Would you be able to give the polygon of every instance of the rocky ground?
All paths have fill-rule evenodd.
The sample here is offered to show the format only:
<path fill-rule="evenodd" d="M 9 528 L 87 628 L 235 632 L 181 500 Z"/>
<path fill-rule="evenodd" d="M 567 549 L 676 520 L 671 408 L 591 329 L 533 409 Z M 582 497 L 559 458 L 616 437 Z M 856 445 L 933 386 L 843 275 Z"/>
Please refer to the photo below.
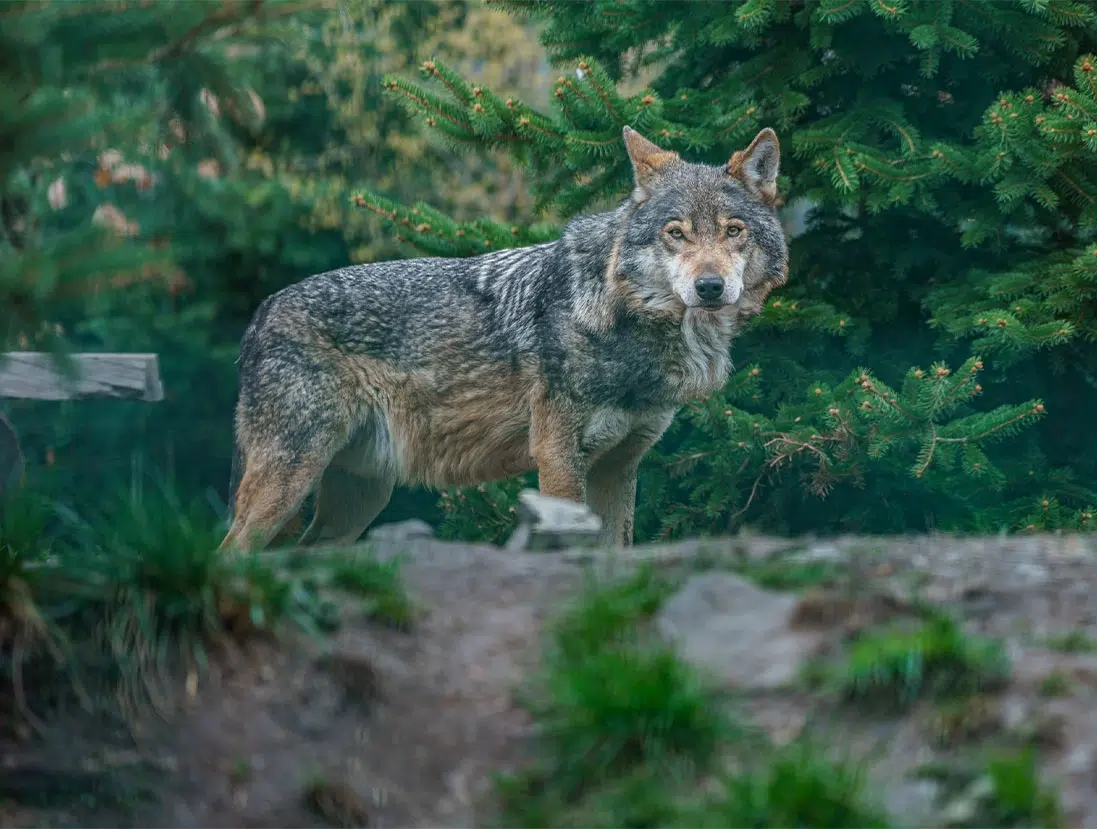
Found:
<path fill-rule="evenodd" d="M 123 740 L 94 723 L 63 717 L 47 727 L 45 736 L 0 746 L 8 805 L 0 807 L 0 825 L 219 827 L 260 826 L 479 826 L 492 820 L 491 774 L 524 766 L 537 743 L 536 727 L 514 693 L 539 662 L 547 622 L 580 594 L 593 571 L 621 573 L 649 561 L 679 585 L 654 618 L 656 630 L 711 682 L 734 691 L 744 714 L 779 744 L 808 735 L 866 762 L 872 791 L 899 825 L 977 824 L 987 782 L 964 766 L 985 746 L 1028 744 L 1038 747 L 1042 779 L 1058 790 L 1065 826 L 1097 827 L 1097 553 L 1083 537 L 841 539 L 818 542 L 749 537 L 634 548 L 618 555 L 576 549 L 532 552 L 444 542 L 398 531 L 377 532 L 369 543 L 380 557 L 402 557 L 403 575 L 422 613 L 410 631 L 387 628 L 348 612 L 329 647 L 300 637 L 220 655 L 210 676 L 187 682 L 183 711 Z M 974 695 L 960 708 L 921 702 L 899 713 L 872 713 L 839 701 L 810 682 L 811 667 L 840 663 L 858 635 L 923 611 L 928 606 L 947 609 L 962 619 L 965 634 L 1001 639 L 1010 665 L 1004 681 Z"/>

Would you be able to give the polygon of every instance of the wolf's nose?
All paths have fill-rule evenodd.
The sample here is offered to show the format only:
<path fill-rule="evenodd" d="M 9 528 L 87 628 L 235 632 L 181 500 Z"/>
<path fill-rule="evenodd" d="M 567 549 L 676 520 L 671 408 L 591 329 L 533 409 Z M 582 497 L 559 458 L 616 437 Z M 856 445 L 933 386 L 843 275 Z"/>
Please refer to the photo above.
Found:
<path fill-rule="evenodd" d="M 720 298 L 724 291 L 725 287 L 724 280 L 719 276 L 710 274 L 706 274 L 698 278 L 695 283 L 695 288 L 699 299 L 703 302 L 712 302 Z"/>

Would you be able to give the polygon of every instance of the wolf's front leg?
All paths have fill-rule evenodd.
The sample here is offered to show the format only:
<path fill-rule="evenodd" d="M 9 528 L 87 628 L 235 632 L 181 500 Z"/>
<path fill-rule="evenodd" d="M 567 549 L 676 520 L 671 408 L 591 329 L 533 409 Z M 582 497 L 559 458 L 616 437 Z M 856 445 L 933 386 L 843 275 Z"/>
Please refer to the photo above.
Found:
<path fill-rule="evenodd" d="M 587 497 L 590 507 L 602 519 L 603 527 L 600 543 L 607 545 L 631 546 L 634 539 L 634 520 L 638 469 L 644 455 L 658 440 L 673 419 L 673 412 L 661 412 L 639 421 L 631 432 L 618 444 L 603 454 L 593 463 L 587 477 Z"/>
<path fill-rule="evenodd" d="M 638 468 L 642 458 L 658 436 L 643 432 L 632 432 L 622 442 L 605 453 L 593 464 L 587 478 L 588 503 L 594 512 L 602 519 L 603 525 L 601 540 L 602 544 L 628 546 L 633 543 L 635 506 Z"/>
<path fill-rule="evenodd" d="M 588 478 L 588 505 L 602 519 L 602 530 L 598 541 L 603 546 L 630 546 L 633 542 L 637 473 L 638 465 L 621 466 L 602 459 L 593 466 Z"/>

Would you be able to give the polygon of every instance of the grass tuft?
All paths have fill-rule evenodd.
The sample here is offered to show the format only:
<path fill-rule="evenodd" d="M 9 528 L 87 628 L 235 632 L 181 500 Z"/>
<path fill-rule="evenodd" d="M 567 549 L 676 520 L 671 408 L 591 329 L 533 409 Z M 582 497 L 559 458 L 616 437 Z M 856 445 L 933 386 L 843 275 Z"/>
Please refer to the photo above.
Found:
<path fill-rule="evenodd" d="M 1069 677 L 1061 671 L 1055 670 L 1046 676 L 1041 682 L 1038 689 L 1039 693 L 1045 697 L 1055 697 L 1064 696 L 1070 693 L 1071 685 Z"/>
<path fill-rule="evenodd" d="M 649 565 L 622 582 L 594 585 L 554 624 L 540 692 L 530 706 L 540 726 L 540 757 L 535 769 L 500 779 L 497 787 L 505 825 L 538 826 L 593 825 L 613 814 L 611 825 L 660 825 L 670 806 L 665 799 L 668 786 L 711 765 L 722 740 L 735 736 L 731 722 L 691 669 L 671 649 L 647 641 L 643 626 L 675 588 Z"/>
<path fill-rule="evenodd" d="M 363 604 L 363 610 L 369 618 L 402 630 L 407 630 L 412 626 L 417 615 L 417 610 L 402 581 L 399 560 L 380 561 L 375 556 L 359 552 L 338 554 L 330 563 L 330 573 L 333 586 L 356 596 Z"/>
<path fill-rule="evenodd" d="M 1049 637 L 1047 643 L 1049 648 L 1065 653 L 1088 653 L 1097 651 L 1097 639 L 1091 636 L 1084 630 L 1077 629 Z"/>
<path fill-rule="evenodd" d="M 28 666 L 44 655 L 53 668 L 65 666 L 71 678 L 72 655 L 69 641 L 58 621 L 56 609 L 43 599 L 56 592 L 47 567 L 52 558 L 48 534 L 55 512 L 50 500 L 24 488 L 6 494 L 0 505 L 0 674 L 9 683 L 16 712 L 22 720 L 37 728 L 41 725 L 28 703 L 25 672 Z"/>
<path fill-rule="evenodd" d="M 732 736 L 728 724 L 690 669 L 670 649 L 608 649 L 584 660 L 556 667 L 549 679 L 549 702 L 540 718 L 547 747 L 555 759 L 557 782 L 568 792 L 578 792 L 583 786 L 603 781 L 642 765 L 668 772 L 703 769 L 715 755 L 720 739 Z"/>
<path fill-rule="evenodd" d="M 813 587 L 828 587 L 839 583 L 845 571 L 840 564 L 828 561 L 799 561 L 777 558 L 758 562 L 751 562 L 735 568 L 738 573 L 761 588 L 770 590 L 798 592 Z"/>
<path fill-rule="evenodd" d="M 169 693 L 186 673 L 189 693 L 198 675 L 208 667 L 210 650 L 235 637 L 276 634 L 283 624 L 294 625 L 319 638 L 338 625 L 338 606 L 324 591 L 334 586 L 362 600 L 368 614 L 403 626 L 411 621 L 411 604 L 403 590 L 396 564 L 340 552 L 331 556 L 303 557 L 299 567 L 287 566 L 281 554 L 226 555 L 218 551 L 221 534 L 211 508 L 201 501 L 183 502 L 168 485 L 132 486 L 111 497 L 88 522 L 25 490 L 18 490 L 0 509 L 0 673 L 11 679 L 16 704 L 25 709 L 22 670 L 30 652 L 46 649 L 72 669 L 78 667 L 113 690 L 124 715 L 132 721 L 148 703 L 165 716 L 170 708 Z M 66 530 L 58 550 L 48 549 L 50 527 Z"/>
<path fill-rule="evenodd" d="M 1045 827 L 1049 829 L 1063 825 L 1057 792 L 1041 784 L 1037 767 L 1036 753 L 1030 746 L 1013 754 L 1000 756 L 990 761 L 987 771 L 992 787 L 992 795 L 987 806 L 987 814 L 983 816 L 983 825 L 992 825 L 1002 827 Z"/>
<path fill-rule="evenodd" d="M 559 659 L 565 662 L 580 661 L 595 652 L 634 641 L 638 624 L 655 615 L 663 603 L 678 587 L 677 583 L 658 574 L 654 566 L 648 564 L 638 568 L 634 574 L 625 580 L 604 585 L 594 584 L 580 600 L 558 620 L 553 630 L 553 645 Z"/>
<path fill-rule="evenodd" d="M 95 625 L 97 643 L 118 671 L 122 708 L 131 715 L 148 700 L 163 714 L 166 710 L 165 689 L 175 683 L 180 670 L 192 676 L 208 668 L 209 649 L 230 637 L 272 632 L 284 620 L 317 634 L 332 626 L 333 607 L 310 589 L 275 569 L 269 561 L 255 556 L 228 556 L 217 551 L 221 535 L 207 505 L 199 501 L 184 503 L 168 486 L 158 485 L 145 490 L 134 488 L 109 501 L 86 531 L 90 549 L 75 557 L 67 568 L 81 573 L 85 584 L 95 588 L 85 599 L 85 614 Z"/>
<path fill-rule="evenodd" d="M 723 796 L 708 801 L 689 811 L 679 825 L 711 828 L 736 827 L 767 829 L 781 829 L 785 827 L 887 827 L 888 822 L 883 810 L 866 801 L 863 769 L 851 763 L 831 761 L 809 743 L 803 742 L 783 748 L 762 768 L 725 779 Z"/>
<path fill-rule="evenodd" d="M 1000 641 L 966 635 L 957 621 L 937 612 L 916 628 L 875 631 L 864 634 L 853 643 L 848 659 L 837 678 L 840 689 L 848 699 L 869 702 L 882 702 L 903 708 L 924 697 L 959 697 L 999 688 L 1009 677 L 1010 665 Z"/>
<path fill-rule="evenodd" d="M 564 827 L 885 826 L 881 813 L 862 805 L 860 775 L 848 765 L 831 765 L 807 749 L 783 751 L 770 763 L 756 734 L 736 721 L 723 700 L 670 648 L 651 642 L 645 624 L 677 586 L 646 567 L 621 583 L 598 586 L 584 595 L 553 627 L 541 694 L 531 707 L 540 727 L 539 756 L 534 768 L 496 780 L 503 826 Z M 702 793 L 704 780 L 721 777 L 721 760 L 726 756 L 745 756 L 754 770 L 725 779 L 726 793 L 714 799 Z"/>

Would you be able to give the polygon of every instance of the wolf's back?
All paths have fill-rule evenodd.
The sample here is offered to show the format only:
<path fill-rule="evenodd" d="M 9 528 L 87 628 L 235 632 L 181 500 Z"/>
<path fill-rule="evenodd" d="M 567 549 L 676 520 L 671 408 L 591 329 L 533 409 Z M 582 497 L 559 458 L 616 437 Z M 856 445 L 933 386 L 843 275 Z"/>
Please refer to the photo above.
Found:
<path fill-rule="evenodd" d="M 265 406 L 268 394 L 261 388 L 278 379 L 267 375 L 271 355 L 278 352 L 301 360 L 301 372 L 309 372 L 308 364 L 328 359 L 331 352 L 365 356 L 409 371 L 423 365 L 447 365 L 460 371 L 462 360 L 472 367 L 512 359 L 516 353 L 537 348 L 537 321 L 547 306 L 561 310 L 566 274 L 554 266 L 554 242 L 464 258 L 422 258 L 353 265 L 308 277 L 271 295 L 259 305 L 242 339 L 238 364 L 238 409 Z M 234 502 L 246 460 L 234 420 L 234 445 L 229 490 L 230 505 Z"/>

